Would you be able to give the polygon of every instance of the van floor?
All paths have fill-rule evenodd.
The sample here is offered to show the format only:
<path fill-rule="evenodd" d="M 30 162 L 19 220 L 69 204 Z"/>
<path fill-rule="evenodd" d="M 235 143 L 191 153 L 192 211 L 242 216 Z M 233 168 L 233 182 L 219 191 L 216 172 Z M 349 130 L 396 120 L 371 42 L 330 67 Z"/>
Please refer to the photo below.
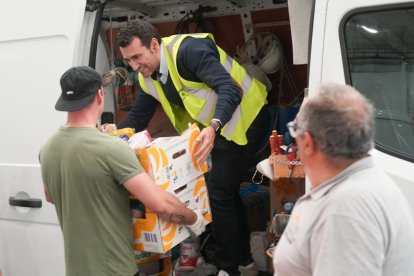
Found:
<path fill-rule="evenodd" d="M 195 272 L 196 271 L 188 272 L 182 272 L 174 271 L 174 269 L 178 261 L 178 258 L 177 258 L 172 261 L 172 269 L 174 274 L 172 275 L 183 276 L 202 276 L 213 275 L 209 272 L 205 271 L 201 271 L 199 270 Z M 258 271 L 243 271 L 245 272 L 241 272 L 240 276 L 272 276 L 273 274 L 272 272 Z"/>

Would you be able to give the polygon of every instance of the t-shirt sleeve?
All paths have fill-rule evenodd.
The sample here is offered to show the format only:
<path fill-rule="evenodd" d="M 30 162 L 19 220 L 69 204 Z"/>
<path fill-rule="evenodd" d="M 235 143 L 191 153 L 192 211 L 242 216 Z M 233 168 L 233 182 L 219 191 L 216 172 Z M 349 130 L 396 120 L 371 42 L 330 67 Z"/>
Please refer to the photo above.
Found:
<path fill-rule="evenodd" d="M 134 151 L 130 148 L 126 142 L 121 139 L 115 139 L 111 145 L 112 146 L 108 149 L 107 160 L 108 166 L 113 176 L 118 182 L 118 183 L 122 184 L 130 178 L 145 171 L 139 162 L 139 161 Z"/>

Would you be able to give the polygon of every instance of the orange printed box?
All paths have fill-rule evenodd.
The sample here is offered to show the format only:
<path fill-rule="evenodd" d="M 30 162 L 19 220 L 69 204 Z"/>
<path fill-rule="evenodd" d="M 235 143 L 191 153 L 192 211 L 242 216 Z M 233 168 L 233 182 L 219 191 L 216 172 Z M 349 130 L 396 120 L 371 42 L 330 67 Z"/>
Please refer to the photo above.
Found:
<path fill-rule="evenodd" d="M 184 186 L 180 187 L 176 192 L 178 191 L 179 195 L 179 200 L 185 204 L 189 208 L 193 210 L 198 209 L 202 210 L 204 212 L 204 216 L 205 224 L 212 222 L 212 217 L 209 200 L 207 187 L 205 180 L 204 175 L 202 175 L 192 181 Z"/>
<path fill-rule="evenodd" d="M 171 251 L 167 251 L 166 253 L 156 253 L 140 251 L 135 250 L 135 257 L 139 268 L 140 274 L 145 275 L 170 276 L 172 272 L 171 257 Z"/>
<path fill-rule="evenodd" d="M 196 124 L 193 124 L 179 136 L 157 138 L 147 146 L 149 147 L 141 148 L 136 151 L 141 164 L 149 175 L 154 179 L 155 183 L 165 190 L 171 192 L 182 186 L 206 172 L 208 168 L 206 163 L 198 164 L 194 156 L 198 149 L 198 145 L 195 141 L 200 132 L 200 130 Z"/>
<path fill-rule="evenodd" d="M 159 253 L 164 253 L 166 252 L 190 236 L 190 232 L 187 227 L 166 221 L 160 218 L 150 210 L 146 209 L 142 218 L 133 218 L 134 242 L 134 250 Z M 178 199 L 192 209 L 203 209 L 205 224 L 212 222 L 212 217 L 205 180 L 203 174 L 173 192 Z"/>

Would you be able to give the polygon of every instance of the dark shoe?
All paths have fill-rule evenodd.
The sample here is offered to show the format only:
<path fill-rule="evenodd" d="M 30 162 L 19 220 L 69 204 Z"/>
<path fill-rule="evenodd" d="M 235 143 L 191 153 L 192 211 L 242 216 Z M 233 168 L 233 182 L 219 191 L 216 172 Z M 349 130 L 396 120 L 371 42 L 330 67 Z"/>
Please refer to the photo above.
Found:
<path fill-rule="evenodd" d="M 239 263 L 239 268 L 238 266 L 240 272 L 247 270 L 253 270 L 251 269 L 257 270 L 256 266 L 255 265 L 254 261 L 252 257 L 249 257 L 249 259 L 247 261 L 243 262 L 240 264 Z"/>
<path fill-rule="evenodd" d="M 253 259 L 251 257 L 243 264 L 239 265 L 239 267 L 238 268 L 241 274 L 241 276 L 254 276 L 258 275 L 258 270 L 255 264 Z"/>

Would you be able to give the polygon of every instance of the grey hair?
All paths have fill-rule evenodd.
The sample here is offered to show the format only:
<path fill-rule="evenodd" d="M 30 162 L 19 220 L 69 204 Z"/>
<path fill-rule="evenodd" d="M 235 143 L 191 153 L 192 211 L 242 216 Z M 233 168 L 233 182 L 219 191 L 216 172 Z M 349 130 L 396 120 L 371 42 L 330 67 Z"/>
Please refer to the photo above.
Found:
<path fill-rule="evenodd" d="M 159 44 L 161 44 L 161 37 L 158 32 L 156 28 L 151 24 L 145 21 L 141 20 L 128 21 L 126 26 L 123 27 L 119 30 L 116 42 L 117 49 L 119 47 L 123 48 L 129 46 L 132 42 L 133 38 L 138 37 L 141 41 L 142 45 L 149 49 L 152 38 L 156 38 Z"/>
<path fill-rule="evenodd" d="M 316 93 L 308 97 L 301 108 L 297 119 L 299 127 L 298 132 L 305 130 L 310 133 L 319 149 L 331 159 L 355 159 L 365 156 L 373 146 L 374 135 L 375 129 L 374 125 L 373 106 L 365 97 L 352 87 L 347 85 L 333 84 L 325 84 L 318 87 Z"/>

